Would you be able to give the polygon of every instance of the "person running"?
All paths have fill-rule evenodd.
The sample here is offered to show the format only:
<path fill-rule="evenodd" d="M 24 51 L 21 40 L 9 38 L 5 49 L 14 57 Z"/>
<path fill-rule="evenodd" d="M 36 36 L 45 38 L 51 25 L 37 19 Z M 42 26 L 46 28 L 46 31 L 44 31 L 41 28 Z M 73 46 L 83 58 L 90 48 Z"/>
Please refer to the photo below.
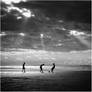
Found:
<path fill-rule="evenodd" d="M 25 72 L 25 61 L 22 66 L 22 72 Z"/>
<path fill-rule="evenodd" d="M 42 67 L 46 64 L 41 64 L 40 67 L 40 72 L 43 73 L 43 68 Z"/>
<path fill-rule="evenodd" d="M 55 68 L 55 63 L 53 63 L 53 65 L 51 69 L 52 74 Z"/>

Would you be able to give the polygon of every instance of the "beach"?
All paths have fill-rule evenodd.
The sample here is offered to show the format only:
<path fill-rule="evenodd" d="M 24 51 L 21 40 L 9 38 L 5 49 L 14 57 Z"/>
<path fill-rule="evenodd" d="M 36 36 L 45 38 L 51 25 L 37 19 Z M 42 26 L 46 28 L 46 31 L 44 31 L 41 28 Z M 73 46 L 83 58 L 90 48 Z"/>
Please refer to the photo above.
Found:
<path fill-rule="evenodd" d="M 16 73 L 14 70 L 10 71 L 9 70 L 5 72 L 6 71 L 1 72 L 1 91 L 90 91 L 91 89 L 91 71 L 88 67 L 84 68 L 82 67 L 84 66 L 76 67 L 78 66 L 74 67 L 75 66 L 71 67 L 67 66 L 65 69 L 65 67 L 61 67 L 60 69 L 56 67 L 55 71 L 53 72 L 55 73 L 51 73 L 49 72 L 45 69 L 44 68 L 44 73 L 40 73 L 38 66 L 34 69 L 29 71 L 27 70 L 24 74 L 22 71 L 21 73 L 21 69 L 19 69 L 20 71 L 16 71 Z"/>

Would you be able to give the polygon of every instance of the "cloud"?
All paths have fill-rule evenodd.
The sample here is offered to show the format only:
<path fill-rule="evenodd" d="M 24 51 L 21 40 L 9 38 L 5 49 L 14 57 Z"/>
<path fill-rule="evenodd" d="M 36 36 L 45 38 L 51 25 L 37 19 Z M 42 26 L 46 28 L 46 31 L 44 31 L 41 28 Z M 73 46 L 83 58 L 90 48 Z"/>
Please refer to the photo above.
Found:
<path fill-rule="evenodd" d="M 26 2 L 28 0 L 2 0 L 3 3 L 4 1 L 4 3 L 9 5 L 13 3 L 15 3 Z"/>
<path fill-rule="evenodd" d="M 20 36 L 25 36 L 27 34 L 23 33 L 19 33 Z"/>
<path fill-rule="evenodd" d="M 8 35 L 4 32 L 2 32 L 1 31 L 0 36 L 3 36 Z"/>
<path fill-rule="evenodd" d="M 84 32 L 80 32 L 76 30 L 68 30 L 70 31 L 70 35 L 78 36 L 82 35 L 86 35 L 85 34 Z"/>
<path fill-rule="evenodd" d="M 90 36 L 84 32 L 80 32 L 77 30 L 68 30 L 70 31 L 70 35 L 72 35 L 83 44 L 89 48 L 90 48 L 91 45 L 89 44 L 91 43 L 86 40 L 86 37 Z"/>
<path fill-rule="evenodd" d="M 16 14 L 13 14 L 17 17 L 21 17 L 24 16 L 26 18 L 34 17 L 35 16 L 31 11 L 31 10 L 24 8 L 15 7 L 14 5 L 10 5 L 12 6 L 7 6 L 6 10 L 8 13 L 12 13 L 12 11 L 16 11 Z"/>
<path fill-rule="evenodd" d="M 19 19 L 23 17 L 26 18 L 34 17 L 35 16 L 31 10 L 26 8 L 20 8 L 14 5 L 15 3 L 26 2 L 28 0 L 2 0 L 2 2 L 6 4 L 6 7 L 2 7 L 2 9 L 6 11 L 6 12 L 11 14 L 17 17 L 17 19 Z M 14 13 L 13 14 L 13 12 L 14 12 Z"/>

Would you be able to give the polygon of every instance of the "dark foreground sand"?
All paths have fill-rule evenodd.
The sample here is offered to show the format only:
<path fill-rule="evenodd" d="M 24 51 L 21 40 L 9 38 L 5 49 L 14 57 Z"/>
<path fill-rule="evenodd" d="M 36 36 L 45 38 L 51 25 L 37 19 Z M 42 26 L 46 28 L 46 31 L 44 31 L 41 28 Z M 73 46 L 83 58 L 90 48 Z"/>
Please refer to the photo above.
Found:
<path fill-rule="evenodd" d="M 28 76 L 23 76 L 17 77 L 19 76 L 3 77 L 2 75 L 1 80 L 1 90 L 4 91 L 90 91 L 91 89 L 91 71 L 68 71 L 64 72 L 51 74 L 47 73 L 42 73 L 44 74 L 39 73 L 38 75 Z"/>

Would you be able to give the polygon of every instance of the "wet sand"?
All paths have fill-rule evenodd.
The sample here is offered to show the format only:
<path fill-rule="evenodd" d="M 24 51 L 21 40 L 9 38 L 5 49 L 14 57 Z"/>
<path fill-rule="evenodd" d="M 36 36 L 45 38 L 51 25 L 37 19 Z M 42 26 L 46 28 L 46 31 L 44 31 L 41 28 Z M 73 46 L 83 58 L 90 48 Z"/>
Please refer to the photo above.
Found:
<path fill-rule="evenodd" d="M 10 74 L 11 75 L 13 76 L 9 76 L 9 74 L 8 72 L 8 76 L 1 76 L 1 90 L 4 91 L 90 91 L 91 89 L 91 71 L 64 71 L 62 72 L 55 72 L 54 74 L 46 72 L 42 74 L 43 73 L 38 72 L 22 73 L 17 72 L 19 73 Z"/>

